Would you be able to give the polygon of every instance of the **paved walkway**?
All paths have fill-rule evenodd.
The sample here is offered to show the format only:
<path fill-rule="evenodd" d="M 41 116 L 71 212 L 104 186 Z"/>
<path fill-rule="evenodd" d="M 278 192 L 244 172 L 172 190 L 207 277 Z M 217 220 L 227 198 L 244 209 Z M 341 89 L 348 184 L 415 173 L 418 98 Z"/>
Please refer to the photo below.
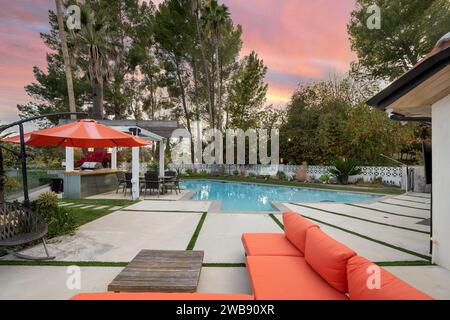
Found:
<path fill-rule="evenodd" d="M 162 199 L 158 200 L 145 200 L 124 209 L 105 206 L 111 210 L 119 210 L 83 226 L 74 235 L 53 239 L 49 244 L 50 251 L 61 261 L 82 261 L 129 262 L 141 249 L 185 250 L 191 241 L 203 214 L 211 208 L 211 202 L 199 202 Z M 429 237 L 429 227 L 418 223 L 429 217 L 429 196 L 420 194 L 412 194 L 385 199 L 380 203 L 350 205 L 346 204 L 326 203 L 283 204 L 288 208 L 315 220 L 325 232 L 367 258 L 377 262 L 406 261 L 422 260 L 428 255 Z M 208 213 L 196 240 L 194 250 L 205 250 L 205 263 L 219 263 L 238 264 L 246 261 L 240 237 L 245 233 L 282 233 L 281 229 L 269 214 L 263 213 Z M 67 298 L 74 294 L 65 288 L 66 267 L 0 267 L 0 282 L 12 298 Z M 234 293 L 251 293 L 245 268 L 235 266 L 230 268 L 204 268 L 199 287 L 199 292 Z M 446 271 L 421 267 L 399 267 L 393 271 L 417 287 L 437 297 L 450 297 Z M 90 282 L 81 291 L 104 291 L 110 281 L 122 268 L 85 268 L 81 268 Z M 28 254 L 42 255 L 43 247 L 39 245 L 24 252 Z M 433 277 L 427 278 L 426 270 L 432 270 Z M 63 206 L 76 207 L 78 204 L 62 203 Z M 282 213 L 274 215 L 282 222 Z M 5 297 L 5 293 L 0 293 L 0 299 Z M 25 279 L 15 283 L 14 279 Z M 49 280 L 53 273 L 55 280 Z"/>

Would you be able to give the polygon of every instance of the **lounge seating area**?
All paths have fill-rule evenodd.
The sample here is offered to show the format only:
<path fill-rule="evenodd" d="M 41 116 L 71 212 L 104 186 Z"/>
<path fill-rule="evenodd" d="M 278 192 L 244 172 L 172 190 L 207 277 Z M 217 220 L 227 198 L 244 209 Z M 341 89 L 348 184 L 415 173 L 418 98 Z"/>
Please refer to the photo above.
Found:
<path fill-rule="evenodd" d="M 252 289 L 253 295 L 192 294 L 130 293 L 99 293 L 79 294 L 73 297 L 74 300 L 225 300 L 378 300 L 431 300 L 432 298 L 399 279 L 386 270 L 378 266 L 332 238 L 325 233 L 315 224 L 296 213 L 286 212 L 283 216 L 285 230 L 284 234 L 243 234 L 242 239 L 247 257 L 246 265 Z"/>

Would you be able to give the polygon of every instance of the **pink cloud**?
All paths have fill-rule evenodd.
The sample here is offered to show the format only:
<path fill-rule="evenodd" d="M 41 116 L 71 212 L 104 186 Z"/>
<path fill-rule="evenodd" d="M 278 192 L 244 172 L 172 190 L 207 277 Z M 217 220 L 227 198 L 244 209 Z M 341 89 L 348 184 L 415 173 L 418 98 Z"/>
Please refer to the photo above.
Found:
<path fill-rule="evenodd" d="M 347 70 L 350 62 L 356 59 L 350 48 L 346 27 L 355 4 L 355 0 L 282 0 L 218 0 L 228 5 L 234 21 L 244 27 L 242 56 L 255 50 L 270 69 L 267 78 L 269 85 L 268 103 L 285 104 L 299 83 L 326 77 L 332 71 L 343 72 Z M 45 69 L 45 55 L 47 50 L 38 33 L 48 30 L 48 10 L 54 9 L 54 0 L 16 0 L 5 2 L 0 13 L 0 91 L 0 101 L 1 119 L 12 116 L 17 117 L 16 104 L 28 102 L 29 98 L 22 87 L 34 81 L 32 69 L 35 65 Z M 156 0 L 155 5 L 163 0 Z"/>

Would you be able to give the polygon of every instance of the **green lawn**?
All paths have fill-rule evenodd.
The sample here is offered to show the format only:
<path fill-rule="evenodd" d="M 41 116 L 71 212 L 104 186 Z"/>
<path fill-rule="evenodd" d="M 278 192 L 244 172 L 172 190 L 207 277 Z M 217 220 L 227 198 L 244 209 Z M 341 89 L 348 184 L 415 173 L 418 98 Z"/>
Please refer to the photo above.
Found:
<path fill-rule="evenodd" d="M 331 190 L 343 191 L 352 192 L 358 192 L 376 194 L 393 195 L 397 195 L 404 194 L 404 191 L 399 188 L 395 187 L 388 187 L 384 186 L 376 187 L 361 187 L 353 185 L 349 186 L 339 185 L 311 184 L 300 183 L 292 181 L 285 181 L 272 179 L 266 180 L 253 178 L 237 177 L 226 176 L 222 177 L 215 177 L 200 175 L 193 175 L 189 177 L 183 177 L 184 180 L 196 180 L 200 179 L 205 180 L 217 180 L 235 182 L 266 184 L 285 186 L 316 189 Z"/>

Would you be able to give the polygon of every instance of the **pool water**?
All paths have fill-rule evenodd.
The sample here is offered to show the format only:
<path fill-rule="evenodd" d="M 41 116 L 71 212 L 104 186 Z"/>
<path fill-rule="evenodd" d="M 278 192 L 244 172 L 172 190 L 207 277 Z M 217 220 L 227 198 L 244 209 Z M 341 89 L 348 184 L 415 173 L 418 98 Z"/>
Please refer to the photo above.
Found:
<path fill-rule="evenodd" d="M 361 202 L 371 200 L 378 198 L 376 195 L 334 191 L 327 191 L 310 189 L 246 183 L 225 182 L 219 181 L 195 180 L 191 181 L 182 181 L 181 186 L 187 189 L 197 191 L 192 200 L 212 201 L 219 200 L 223 203 L 221 209 L 224 211 L 276 211 L 272 205 L 272 201 L 276 201 L 287 202 L 291 201 L 298 202 L 327 202 L 350 203 Z"/>

